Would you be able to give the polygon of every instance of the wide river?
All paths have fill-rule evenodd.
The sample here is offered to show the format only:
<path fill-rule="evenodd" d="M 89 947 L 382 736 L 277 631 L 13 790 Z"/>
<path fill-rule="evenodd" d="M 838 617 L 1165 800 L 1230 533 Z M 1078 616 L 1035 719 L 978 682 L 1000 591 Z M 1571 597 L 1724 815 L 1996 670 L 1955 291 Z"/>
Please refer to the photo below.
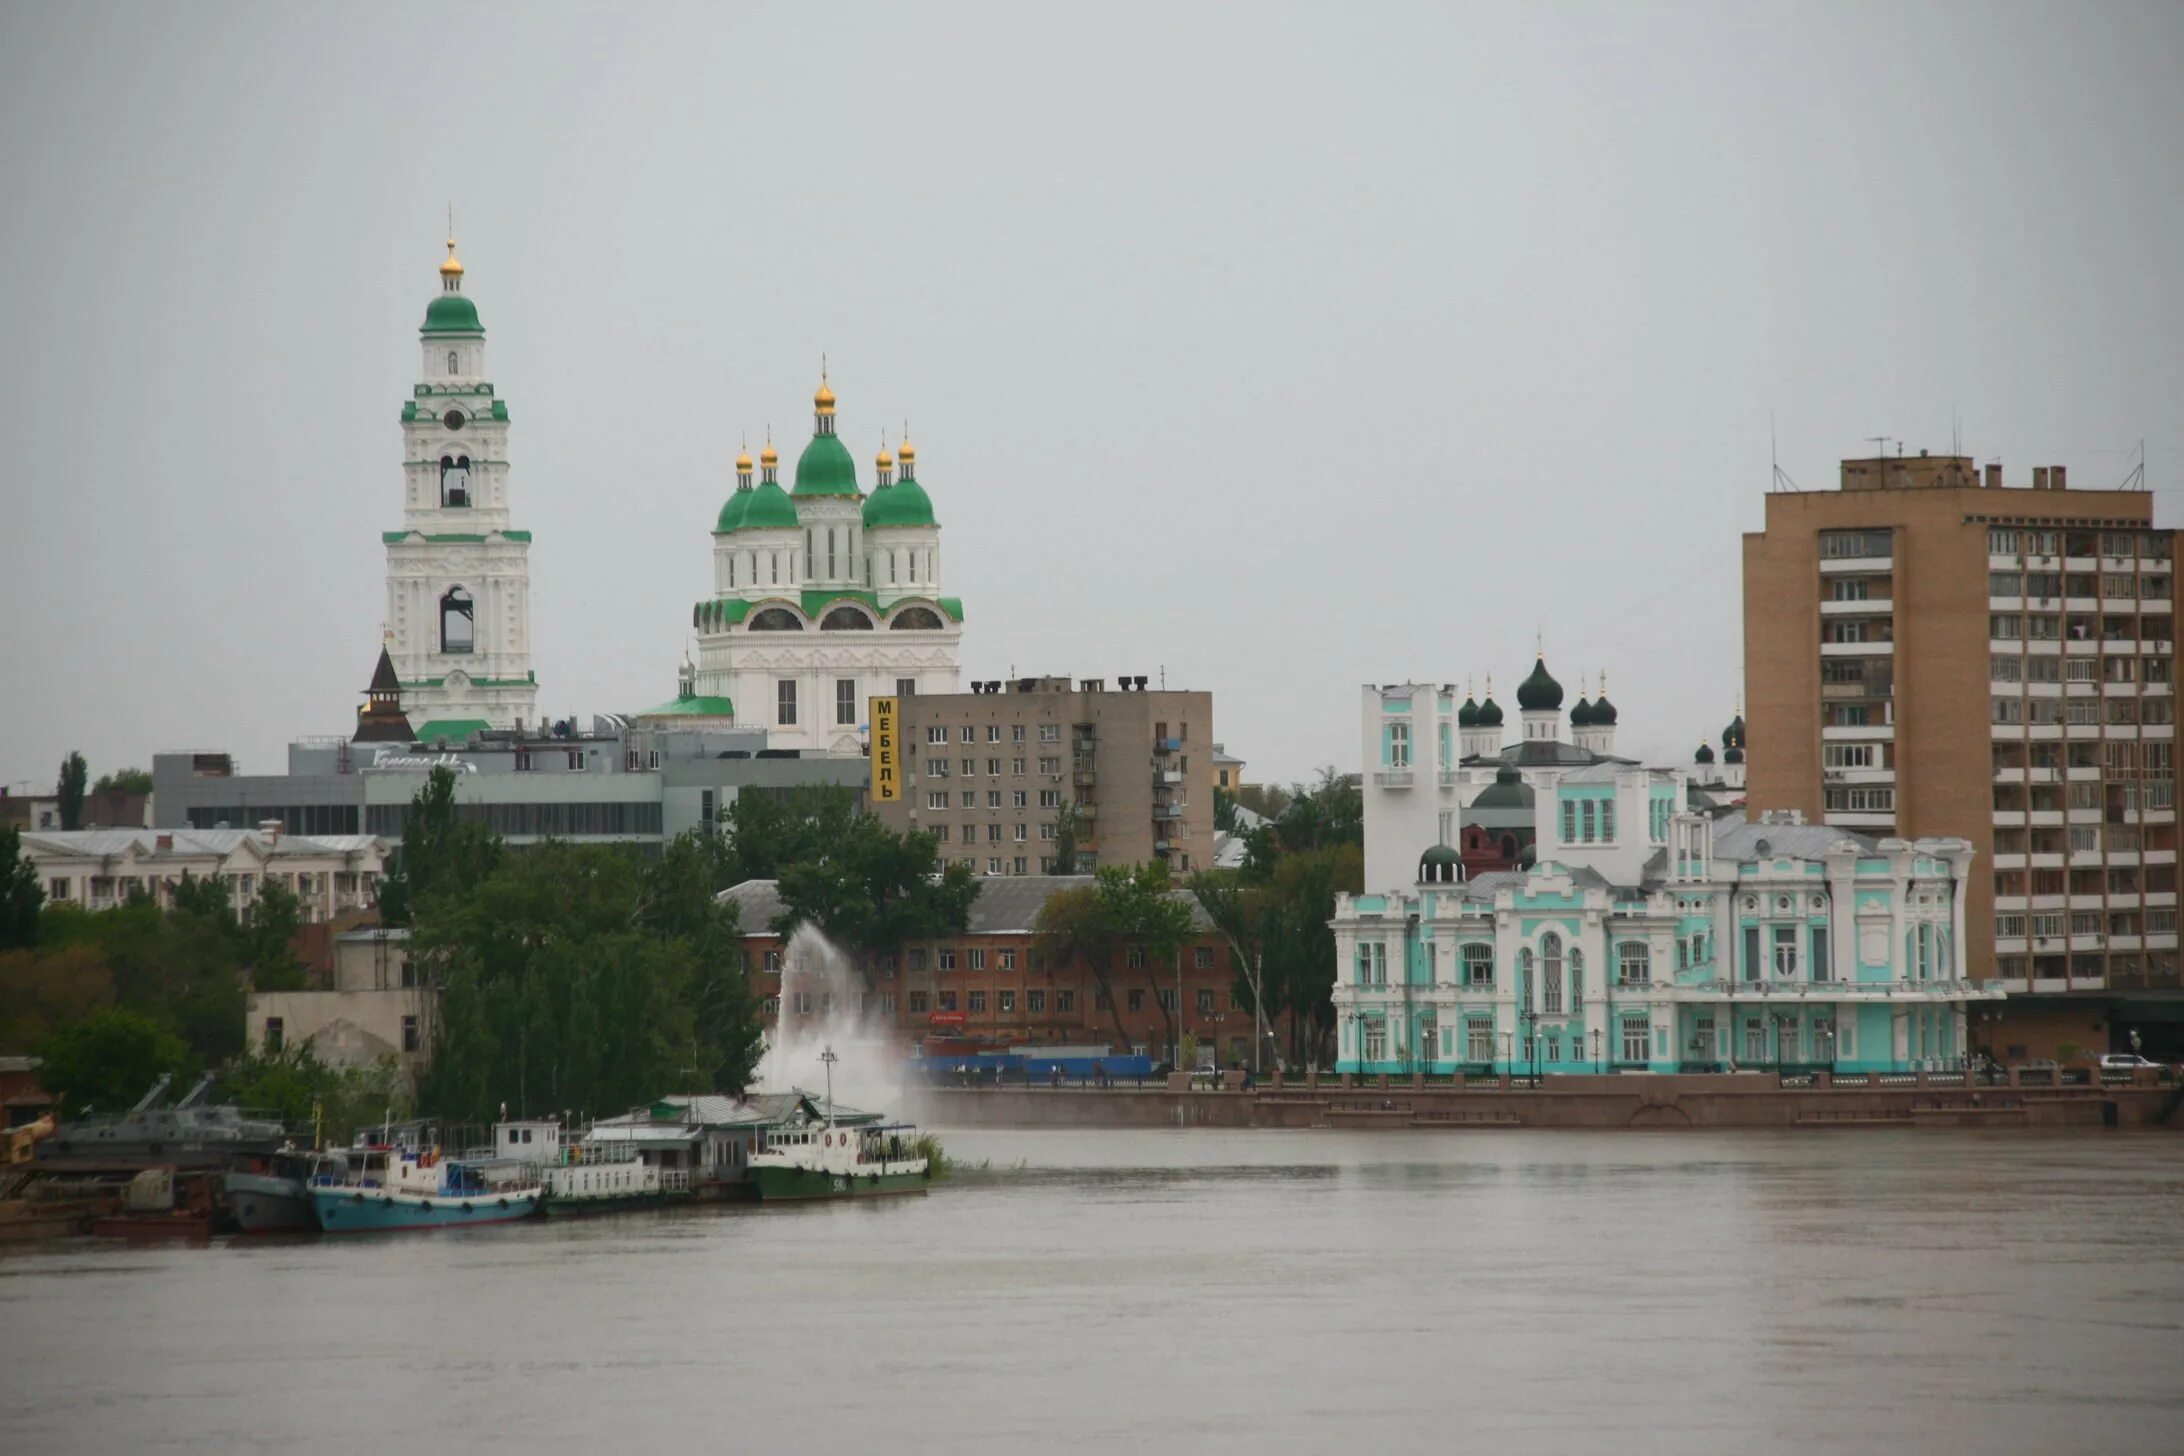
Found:
<path fill-rule="evenodd" d="M 453 1233 L 142 1248 L 86 1242 L 0 1252 L 0 1452 L 617 1452 L 1463 1451 L 1640 1452 L 2177 1452 L 2184 1441 L 2184 1137 L 2127 1134 L 1833 1133 L 1231 1132 L 1225 1131 L 955 1132 L 947 1142 L 970 1170 L 928 1195 L 850 1205 L 684 1210 Z"/>

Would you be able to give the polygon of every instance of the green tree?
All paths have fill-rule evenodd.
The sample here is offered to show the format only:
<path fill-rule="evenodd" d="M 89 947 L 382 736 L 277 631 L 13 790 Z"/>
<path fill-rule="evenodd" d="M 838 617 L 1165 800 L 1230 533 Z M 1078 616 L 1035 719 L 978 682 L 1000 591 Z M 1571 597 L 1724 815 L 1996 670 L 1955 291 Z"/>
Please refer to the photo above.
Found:
<path fill-rule="evenodd" d="M 1275 784 L 1246 784 L 1237 786 L 1235 796 L 1237 803 L 1270 820 L 1278 820 L 1293 798 L 1291 791 Z"/>
<path fill-rule="evenodd" d="M 94 946 L 80 944 L 0 951 L 0 1055 L 33 1053 L 53 1033 L 113 1004 L 113 975 L 101 952 Z"/>
<path fill-rule="evenodd" d="M 68 1115 L 126 1110 L 164 1073 L 181 1078 L 194 1064 L 185 1043 L 151 1017 L 120 1008 L 106 1008 L 54 1033 L 41 1045 L 41 1080 L 61 1101 Z"/>
<path fill-rule="evenodd" d="M 298 1129 L 315 1124 L 328 1145 L 344 1144 L 358 1128 L 409 1115 L 409 1100 L 405 1078 L 390 1056 L 366 1068 L 336 1068 L 322 1061 L 308 1044 L 270 1052 L 246 1052 L 230 1060 L 221 1070 L 221 1086 L 225 1096 L 245 1108 L 272 1113 Z"/>
<path fill-rule="evenodd" d="M 1073 875 L 1078 872 L 1078 853 L 1083 824 L 1077 801 L 1070 799 L 1063 801 L 1058 814 L 1053 860 L 1056 874 Z"/>
<path fill-rule="evenodd" d="M 20 832 L 14 826 L 0 826 L 0 950 L 29 947 L 38 941 L 45 894 L 34 863 L 22 853 Z"/>
<path fill-rule="evenodd" d="M 123 794 L 148 795 L 153 792 L 153 782 L 151 774 L 143 769 L 131 767 L 101 775 L 93 786 L 93 793 L 102 794 L 110 792 Z"/>
<path fill-rule="evenodd" d="M 299 897 L 270 877 L 265 878 L 247 926 L 241 929 L 239 937 L 243 965 L 248 969 L 251 987 L 261 991 L 303 990 L 305 979 L 293 945 L 302 923 Z"/>
<path fill-rule="evenodd" d="M 852 789 L 834 786 L 804 786 L 784 795 L 747 789 L 738 793 L 721 815 L 724 883 L 729 886 L 753 879 L 778 880 L 789 866 L 825 859 L 847 841 L 860 816 Z"/>
<path fill-rule="evenodd" d="M 58 806 L 63 830 L 73 831 L 80 828 L 87 777 L 87 764 L 80 752 L 72 751 L 62 761 L 57 783 Z"/>
<path fill-rule="evenodd" d="M 50 906 L 41 920 L 41 947 L 56 949 L 79 945 L 93 948 L 111 971 L 114 1003 L 151 1018 L 182 1038 L 198 1061 L 213 1065 L 242 1049 L 245 999 L 240 930 L 223 885 L 217 880 L 186 877 L 176 887 L 173 910 L 164 911 L 146 899 L 94 914 L 72 906 Z"/>
<path fill-rule="evenodd" d="M 695 966 L 690 1002 L 692 1016 L 689 1065 L 696 1071 L 705 1090 L 738 1095 L 748 1084 L 763 1048 L 764 1027 L 758 998 L 749 981 L 747 963 L 741 947 L 738 907 L 718 900 L 730 867 L 717 835 L 687 834 L 677 837 L 646 869 L 642 885 L 641 924 L 657 940 L 687 946 Z"/>
<path fill-rule="evenodd" d="M 1238 1004 L 1255 1015 L 1253 1066 L 1258 1066 L 1263 1045 L 1272 1024 L 1263 976 L 1268 936 L 1273 933 L 1275 900 L 1265 886 L 1248 883 L 1237 869 L 1214 869 L 1194 874 L 1188 886 L 1202 910 L 1231 947 L 1235 974 L 1234 989 Z"/>
<path fill-rule="evenodd" d="M 897 834 L 871 815 L 853 819 L 841 841 L 810 859 L 783 865 L 777 881 L 784 910 L 772 929 L 785 938 L 801 923 L 811 923 L 854 956 L 868 984 L 872 981 L 874 955 L 897 955 L 907 943 L 960 933 L 968 924 L 969 909 L 978 896 L 978 884 L 967 864 L 942 864 L 934 837 L 921 833 Z"/>
<path fill-rule="evenodd" d="M 644 864 L 629 848 L 549 843 L 503 861 L 482 883 L 461 896 L 436 889 L 422 903 L 414 944 L 445 975 L 431 1062 L 420 1090 L 420 1103 L 442 1116 L 486 1121 L 503 1100 L 525 1113 L 554 1110 L 609 1111 L 644 1103 L 683 1079 L 695 1044 L 693 998 L 699 980 L 696 950 L 681 936 L 663 939 L 645 929 Z"/>
<path fill-rule="evenodd" d="M 1214 828 L 1223 833 L 1234 833 L 1238 803 L 1236 797 L 1226 789 L 1216 787 L 1214 794 Z"/>
<path fill-rule="evenodd" d="M 458 811 L 455 773 L 443 766 L 433 769 L 405 812 L 403 838 L 390 870 L 378 883 L 377 898 L 384 924 L 414 925 L 427 901 L 438 894 L 460 898 L 494 874 L 504 851 L 500 841 L 484 824 L 463 818 Z"/>
<path fill-rule="evenodd" d="M 1128 1043 L 1114 984 L 1115 961 L 1132 947 L 1142 952 L 1142 971 L 1163 1021 L 1165 1046 L 1173 1050 L 1175 1022 L 1159 992 L 1174 988 L 1174 959 L 1194 928 L 1189 902 L 1176 895 L 1165 864 L 1157 861 L 1138 866 L 1104 866 L 1096 871 L 1092 885 L 1063 891 L 1047 898 L 1034 925 L 1043 947 L 1058 965 L 1083 957 L 1110 1012 L 1117 1044 Z"/>

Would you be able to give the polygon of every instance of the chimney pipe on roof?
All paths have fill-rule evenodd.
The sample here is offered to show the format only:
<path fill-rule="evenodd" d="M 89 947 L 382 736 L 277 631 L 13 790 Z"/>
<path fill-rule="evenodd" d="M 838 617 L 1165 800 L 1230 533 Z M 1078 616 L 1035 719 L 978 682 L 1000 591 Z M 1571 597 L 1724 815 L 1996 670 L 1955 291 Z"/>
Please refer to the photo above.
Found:
<path fill-rule="evenodd" d="M 2050 468 L 2050 476 L 2051 488 L 2055 490 L 2066 490 L 2067 467 L 2060 465 L 2055 465 Z"/>
<path fill-rule="evenodd" d="M 1991 489 L 1998 489 L 2002 487 L 2002 465 L 1998 462 L 1990 462 L 1985 467 L 1985 487 Z"/>
<path fill-rule="evenodd" d="M 2043 490 L 2049 489 L 2049 471 L 2047 467 L 2037 466 L 2033 468 L 2032 489 Z"/>

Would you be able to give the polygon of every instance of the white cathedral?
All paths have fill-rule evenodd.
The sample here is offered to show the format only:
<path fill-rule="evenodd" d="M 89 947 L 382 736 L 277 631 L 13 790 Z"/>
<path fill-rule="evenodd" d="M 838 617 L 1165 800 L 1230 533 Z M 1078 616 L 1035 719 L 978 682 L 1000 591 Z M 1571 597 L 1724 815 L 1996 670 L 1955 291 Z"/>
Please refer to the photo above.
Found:
<path fill-rule="evenodd" d="M 506 406 L 485 376 L 484 333 L 475 305 L 461 292 L 464 272 L 451 237 L 440 270 L 441 292 L 429 303 L 421 329 L 423 378 L 402 410 L 405 488 L 403 529 L 384 533 L 387 561 L 387 645 L 405 708 L 420 740 L 459 741 L 482 729 L 506 729 L 535 723 L 537 685 L 530 658 L 529 531 L 510 527 Z"/>
<path fill-rule="evenodd" d="M 779 457 L 769 439 L 759 458 L 757 482 L 747 451 L 736 462 L 737 484 L 714 522 L 714 592 L 692 608 L 697 658 L 683 663 L 677 699 L 638 715 L 640 719 L 693 718 L 766 728 L 771 748 L 844 755 L 864 752 L 871 698 L 957 690 L 963 611 L 960 599 L 941 595 L 940 526 L 916 471 L 916 449 L 905 437 L 897 459 L 881 448 L 870 495 L 860 489 L 852 456 L 836 432 L 836 396 L 824 378 L 814 398 L 815 432 L 797 460 L 791 489 L 778 482 Z"/>

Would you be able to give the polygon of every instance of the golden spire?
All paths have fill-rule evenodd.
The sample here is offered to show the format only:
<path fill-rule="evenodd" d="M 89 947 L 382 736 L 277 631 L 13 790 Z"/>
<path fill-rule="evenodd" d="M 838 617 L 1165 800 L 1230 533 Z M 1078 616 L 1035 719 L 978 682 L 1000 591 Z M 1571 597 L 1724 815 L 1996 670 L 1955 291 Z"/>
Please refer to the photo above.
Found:
<path fill-rule="evenodd" d="M 736 472 L 744 484 L 748 484 L 748 479 L 753 467 L 753 462 L 747 447 L 747 437 L 745 437 L 735 463 Z"/>
<path fill-rule="evenodd" d="M 835 412 L 836 397 L 830 386 L 825 355 L 822 355 L 822 381 L 814 397 L 815 411 L 821 415 L 831 415 Z"/>
<path fill-rule="evenodd" d="M 452 214 L 452 204 L 450 204 L 448 214 L 448 236 L 446 242 L 448 256 L 440 265 L 438 270 L 444 281 L 450 287 L 463 276 L 464 268 L 456 256 L 456 244 Z"/>
<path fill-rule="evenodd" d="M 906 418 L 904 424 L 901 442 L 896 454 L 901 466 L 902 479 L 908 480 L 913 477 L 916 454 L 914 444 L 910 441 L 909 428 Z"/>
<path fill-rule="evenodd" d="M 882 439 L 880 448 L 875 461 L 876 467 L 881 471 L 891 470 L 893 463 L 893 458 L 885 442 L 884 430 L 882 433 Z"/>
<path fill-rule="evenodd" d="M 771 440 L 769 425 L 765 444 L 760 455 L 760 465 L 769 470 L 773 469 L 778 463 L 778 455 Z"/>

